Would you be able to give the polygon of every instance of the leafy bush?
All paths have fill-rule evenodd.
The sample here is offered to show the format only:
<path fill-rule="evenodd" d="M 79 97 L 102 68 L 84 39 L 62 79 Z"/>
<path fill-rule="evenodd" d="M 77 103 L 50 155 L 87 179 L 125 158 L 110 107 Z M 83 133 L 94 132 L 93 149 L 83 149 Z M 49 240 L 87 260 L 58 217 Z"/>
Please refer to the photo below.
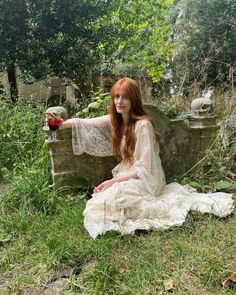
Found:
<path fill-rule="evenodd" d="M 110 98 L 109 93 L 103 93 L 102 89 L 101 91 L 100 89 L 99 91 L 92 94 L 92 96 L 91 101 L 84 106 L 83 107 L 81 111 L 77 112 L 76 116 L 83 118 L 94 117 L 108 114 L 109 107 L 110 103 Z"/>
<path fill-rule="evenodd" d="M 48 151 L 44 148 L 32 165 L 28 165 L 24 163 L 18 166 L 18 172 L 13 178 L 12 182 L 12 186 L 8 193 L 4 197 L 1 204 L 2 208 L 13 210 L 26 210 L 30 212 L 34 212 L 38 211 L 46 213 L 53 213 L 56 209 L 59 202 L 60 198 L 59 192 L 50 184 L 50 179 L 49 158 Z"/>
<path fill-rule="evenodd" d="M 166 102 L 161 102 L 158 104 L 158 108 L 165 113 L 168 117 L 172 119 L 177 117 L 178 113 L 176 109 L 175 105 L 172 105 Z"/>
<path fill-rule="evenodd" d="M 45 135 L 42 131 L 42 127 L 44 123 L 44 114 L 45 108 L 43 104 L 38 104 L 34 102 L 20 102 L 13 104 L 6 101 L 0 101 L 1 116 L 0 117 L 0 164 L 1 162 L 0 171 L 0 178 L 3 178 L 4 171 L 11 171 L 21 163 L 31 162 L 38 158 L 38 154 L 41 150 Z"/>
<path fill-rule="evenodd" d="M 193 174 L 189 174 L 181 179 L 181 184 L 188 184 L 197 189 L 204 192 L 209 191 L 217 191 L 236 192 L 235 178 L 236 180 L 235 161 L 235 153 L 234 149 L 230 148 L 223 148 L 221 141 L 219 136 L 215 149 L 211 151 L 208 151 L 205 160 L 202 162 L 197 171 L 195 169 Z"/>

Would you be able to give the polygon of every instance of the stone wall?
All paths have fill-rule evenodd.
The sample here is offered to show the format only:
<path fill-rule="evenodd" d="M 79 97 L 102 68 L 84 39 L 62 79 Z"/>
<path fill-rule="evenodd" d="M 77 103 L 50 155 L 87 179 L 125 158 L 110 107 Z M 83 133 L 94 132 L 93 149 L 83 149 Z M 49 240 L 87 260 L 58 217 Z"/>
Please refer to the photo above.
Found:
<path fill-rule="evenodd" d="M 146 110 L 152 117 L 156 127 L 159 131 L 161 135 L 161 139 L 160 146 L 161 150 L 160 155 L 166 176 L 167 182 L 172 180 L 181 176 L 194 166 L 197 162 L 203 158 L 207 150 L 212 146 L 218 127 L 215 122 L 215 117 L 213 116 L 206 118 L 170 119 L 161 111 L 157 107 L 150 105 L 145 105 Z M 51 132 L 45 128 L 45 130 L 48 134 L 48 138 L 46 141 L 49 147 L 51 158 L 52 172 L 53 182 L 58 186 L 70 184 L 72 180 L 80 178 L 86 179 L 96 184 L 111 177 L 111 170 L 116 164 L 116 160 L 112 157 L 96 157 L 85 154 L 78 156 L 74 155 L 72 150 L 71 133 L 71 129 L 57 130 L 57 138 L 55 141 L 51 140 Z"/>

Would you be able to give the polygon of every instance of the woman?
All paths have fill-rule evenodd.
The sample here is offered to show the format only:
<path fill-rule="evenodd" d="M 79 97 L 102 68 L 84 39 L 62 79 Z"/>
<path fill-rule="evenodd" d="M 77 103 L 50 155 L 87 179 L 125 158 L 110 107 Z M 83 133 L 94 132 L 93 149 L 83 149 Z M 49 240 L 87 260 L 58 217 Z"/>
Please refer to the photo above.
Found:
<path fill-rule="evenodd" d="M 74 154 L 81 154 L 85 152 L 92 155 L 105 156 L 113 154 L 120 162 L 112 171 L 113 177 L 103 182 L 94 188 L 94 192 L 91 199 L 87 203 L 84 212 L 84 224 L 90 235 L 94 238 L 110 230 L 114 230 L 123 233 L 134 233 L 136 229 L 163 228 L 183 224 L 189 210 L 197 210 L 204 213 L 212 213 L 221 217 L 229 215 L 233 209 L 232 195 L 226 193 L 204 194 L 197 193 L 193 188 L 175 183 L 166 185 L 164 174 L 159 156 L 159 135 L 155 132 L 151 118 L 146 113 L 142 103 L 140 90 L 136 82 L 128 77 L 121 79 L 112 87 L 110 113 L 109 115 L 91 119 L 82 119 L 74 118 L 60 123 L 60 129 L 67 128 L 72 128 L 72 138 Z"/>

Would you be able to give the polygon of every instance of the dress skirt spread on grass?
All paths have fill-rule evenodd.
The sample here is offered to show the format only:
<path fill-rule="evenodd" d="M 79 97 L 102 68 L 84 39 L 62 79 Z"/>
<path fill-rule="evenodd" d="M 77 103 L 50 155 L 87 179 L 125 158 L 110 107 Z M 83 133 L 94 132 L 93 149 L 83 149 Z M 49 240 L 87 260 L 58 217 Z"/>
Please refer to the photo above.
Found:
<path fill-rule="evenodd" d="M 86 203 L 86 207 L 84 211 L 84 225 L 90 235 L 94 238 L 111 230 L 117 231 L 123 234 L 133 234 L 137 229 L 147 230 L 151 228 L 168 228 L 175 225 L 182 225 L 184 222 L 189 211 L 193 210 L 205 213 L 211 213 L 219 217 L 224 217 L 230 215 L 234 208 L 234 203 L 231 194 L 221 192 L 213 193 L 199 193 L 193 188 L 189 186 L 185 186 L 175 183 L 166 184 L 163 170 L 159 156 L 159 146 L 155 139 L 154 131 L 151 123 L 147 120 L 140 120 L 136 122 L 135 129 L 136 141 L 133 164 L 131 165 L 126 165 L 122 162 L 117 165 L 112 171 L 113 177 L 119 176 L 131 169 L 136 169 L 138 174 L 138 178 L 116 183 L 104 191 L 93 194 L 91 199 Z M 72 131 L 73 150 L 75 154 L 79 155 L 85 152 L 91 155 L 100 156 L 107 156 L 112 155 L 110 137 L 111 124 L 109 115 L 91 119 L 76 119 Z M 121 152 L 125 142 L 125 136 L 123 136 L 121 144 Z"/>

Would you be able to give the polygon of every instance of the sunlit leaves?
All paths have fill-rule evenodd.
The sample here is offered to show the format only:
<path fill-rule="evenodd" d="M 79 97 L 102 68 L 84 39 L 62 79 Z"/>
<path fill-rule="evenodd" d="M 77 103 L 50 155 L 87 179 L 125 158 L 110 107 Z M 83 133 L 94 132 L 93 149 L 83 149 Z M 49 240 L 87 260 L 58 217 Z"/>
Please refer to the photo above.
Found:
<path fill-rule="evenodd" d="M 172 3 L 172 1 L 156 0 L 134 1 L 131 0 L 127 1 L 120 1 L 115 10 L 110 17 L 105 20 L 110 26 L 110 31 L 117 37 L 112 40 L 112 45 L 109 38 L 107 41 L 103 52 L 108 53 L 109 58 L 113 60 L 116 64 L 123 64 L 125 68 L 128 64 L 131 68 L 137 68 L 140 70 L 147 71 L 154 81 L 159 81 L 166 69 L 167 64 L 173 52 L 171 43 L 169 38 L 171 33 L 172 27 L 165 22 L 166 14 L 169 7 Z"/>

